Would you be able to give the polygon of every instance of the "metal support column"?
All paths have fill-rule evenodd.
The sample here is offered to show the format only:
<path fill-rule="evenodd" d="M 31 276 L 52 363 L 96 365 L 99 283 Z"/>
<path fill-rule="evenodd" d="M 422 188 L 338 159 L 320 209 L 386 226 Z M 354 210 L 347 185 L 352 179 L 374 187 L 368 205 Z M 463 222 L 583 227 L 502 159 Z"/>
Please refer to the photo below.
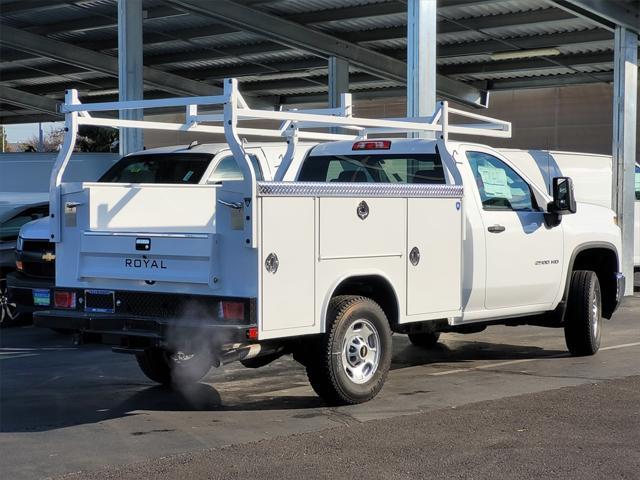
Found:
<path fill-rule="evenodd" d="M 407 24 L 408 28 L 407 33 L 407 117 L 430 116 L 435 110 L 436 106 L 436 24 L 437 17 L 436 0 L 408 0 Z M 426 133 L 415 135 L 425 137 Z"/>
<path fill-rule="evenodd" d="M 328 104 L 329 108 L 335 108 L 340 106 L 340 98 L 342 93 L 348 93 L 349 89 L 349 64 L 346 60 L 333 56 L 328 58 Z"/>
<path fill-rule="evenodd" d="M 143 23 L 142 0 L 118 0 L 118 36 L 119 100 L 122 101 L 143 99 Z M 120 154 L 123 155 L 143 149 L 143 131 L 139 129 L 124 129 L 120 128 Z M 143 120 L 142 110 L 121 110 L 120 119 Z"/>
<path fill-rule="evenodd" d="M 349 92 L 349 61 L 333 56 L 328 58 L 328 104 L 329 108 L 336 108 L 340 106 L 341 100 L 341 94 Z M 344 133 L 343 129 L 333 127 L 329 130 L 333 133 Z"/>
<path fill-rule="evenodd" d="M 633 295 L 633 258 L 634 242 L 640 241 L 640 239 L 634 239 L 634 204 L 635 200 L 634 185 L 636 145 L 636 128 L 638 77 L 638 34 L 619 26 L 615 29 L 613 113 L 613 206 L 616 212 L 622 231 L 622 253 L 621 257 L 622 271 L 627 280 L 626 287 L 626 295 Z"/>

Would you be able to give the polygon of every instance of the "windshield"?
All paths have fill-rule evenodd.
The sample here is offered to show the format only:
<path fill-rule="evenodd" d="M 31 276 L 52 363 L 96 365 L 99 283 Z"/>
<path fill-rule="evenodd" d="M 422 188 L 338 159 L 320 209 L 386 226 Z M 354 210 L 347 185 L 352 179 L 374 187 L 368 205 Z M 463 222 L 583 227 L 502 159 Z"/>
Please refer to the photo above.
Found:
<path fill-rule="evenodd" d="M 374 155 L 360 155 L 310 156 L 305 160 L 297 181 L 326 182 L 385 183 L 416 183 L 439 184 L 446 183 L 441 158 L 436 154 L 425 154 L 421 155 L 407 154 L 376 154 Z"/>
<path fill-rule="evenodd" d="M 212 159 L 212 154 L 171 154 L 151 154 L 127 156 L 120 160 L 114 165 L 100 178 L 98 182 L 113 183 L 145 183 L 168 184 L 198 184 Z"/>

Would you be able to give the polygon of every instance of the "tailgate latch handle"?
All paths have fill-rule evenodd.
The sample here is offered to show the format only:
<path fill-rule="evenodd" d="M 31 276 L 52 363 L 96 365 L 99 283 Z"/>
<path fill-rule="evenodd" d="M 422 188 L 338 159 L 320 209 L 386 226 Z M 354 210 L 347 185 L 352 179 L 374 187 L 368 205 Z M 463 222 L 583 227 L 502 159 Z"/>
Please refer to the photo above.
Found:
<path fill-rule="evenodd" d="M 234 209 L 238 210 L 243 208 L 243 204 L 240 202 L 229 202 L 219 199 L 218 198 L 217 202 L 224 206 Z"/>

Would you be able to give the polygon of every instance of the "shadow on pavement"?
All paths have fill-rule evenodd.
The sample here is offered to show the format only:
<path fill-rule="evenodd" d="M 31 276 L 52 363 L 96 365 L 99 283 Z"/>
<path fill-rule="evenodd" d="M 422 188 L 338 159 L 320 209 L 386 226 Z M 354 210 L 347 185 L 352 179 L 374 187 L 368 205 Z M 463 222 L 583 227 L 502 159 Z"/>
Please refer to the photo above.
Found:
<path fill-rule="evenodd" d="M 291 359 L 286 357 L 261 370 L 236 369 L 207 377 L 208 381 L 214 382 L 225 391 L 225 399 L 217 389 L 206 383 L 199 383 L 178 391 L 140 381 L 141 376 L 134 363 L 103 349 L 84 351 L 75 348 L 67 351 L 43 352 L 35 356 L 10 360 L 10 364 L 4 363 L 0 383 L 2 397 L 0 411 L 0 432 L 45 431 L 143 414 L 147 411 L 204 412 L 292 410 L 308 410 L 325 406 L 319 398 L 304 391 L 291 394 L 286 391 L 307 385 L 303 369 Z M 405 337 L 395 336 L 392 371 L 423 365 L 444 363 L 458 365 L 480 360 L 493 360 L 504 361 L 558 356 L 566 352 L 536 347 L 461 340 L 453 336 L 431 350 L 412 346 Z M 3 345 L 11 344 L 15 350 L 33 345 L 34 337 L 30 336 L 8 339 L 5 335 Z M 59 337 L 50 337 L 50 342 L 59 341 Z"/>

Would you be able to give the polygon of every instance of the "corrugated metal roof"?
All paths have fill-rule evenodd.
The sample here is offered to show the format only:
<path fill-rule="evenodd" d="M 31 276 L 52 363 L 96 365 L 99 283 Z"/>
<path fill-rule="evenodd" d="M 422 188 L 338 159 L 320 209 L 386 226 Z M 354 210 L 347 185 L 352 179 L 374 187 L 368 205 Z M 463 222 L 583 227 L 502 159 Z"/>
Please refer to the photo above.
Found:
<path fill-rule="evenodd" d="M 444 5 L 439 7 L 438 64 L 441 69 L 464 72 L 451 74 L 454 78 L 469 82 L 491 82 L 496 80 L 547 77 L 562 84 L 563 75 L 575 82 L 575 71 L 602 73 L 611 72 L 612 35 L 601 30 L 590 21 L 553 8 L 546 0 L 500 0 L 486 1 L 442 0 Z M 207 15 L 190 13 L 162 0 L 143 0 L 143 7 L 148 15 L 144 22 L 144 62 L 162 70 L 174 72 L 189 78 L 217 78 L 221 75 L 238 76 L 244 84 L 257 89 L 265 81 L 265 95 L 298 96 L 326 91 L 326 85 L 315 85 L 326 80 L 327 68 L 319 57 L 283 42 L 278 44 L 255 33 L 232 28 Z M 241 5 L 305 24 L 312 28 L 400 59 L 406 57 L 406 3 L 400 0 L 236 0 Z M 117 0 L 90 0 L 69 2 L 53 0 L 48 4 L 38 2 L 35 10 L 24 0 L 5 0 L 0 15 L 0 23 L 78 46 L 117 55 Z M 106 74 L 64 67 L 56 61 L 2 48 L 5 58 L 0 58 L 0 72 L 6 72 L 7 80 L 0 79 L 0 83 L 34 93 L 51 93 L 51 88 L 66 81 L 80 82 L 88 86 L 97 81 L 93 95 L 113 94 L 113 86 L 104 80 Z M 532 59 L 530 70 L 518 63 L 519 68 L 497 70 L 491 52 L 556 46 L 561 53 L 552 60 L 580 62 L 565 67 L 539 59 Z M 399 83 L 358 73 L 364 69 L 352 67 L 352 90 L 362 91 L 387 89 Z M 294 79 L 300 79 L 303 84 L 291 86 Z"/>

